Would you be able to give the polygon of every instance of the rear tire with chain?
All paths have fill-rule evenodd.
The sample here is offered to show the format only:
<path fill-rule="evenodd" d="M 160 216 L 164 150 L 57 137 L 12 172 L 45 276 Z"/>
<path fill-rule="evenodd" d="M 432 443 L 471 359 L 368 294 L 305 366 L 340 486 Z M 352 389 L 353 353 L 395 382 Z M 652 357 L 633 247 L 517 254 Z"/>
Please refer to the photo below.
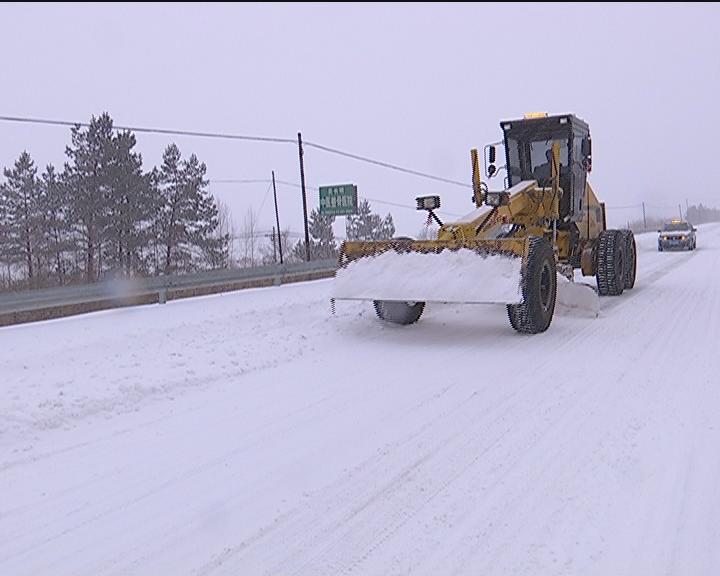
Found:
<path fill-rule="evenodd" d="M 598 293 L 602 296 L 609 295 L 621 295 L 625 288 L 626 246 L 625 238 L 622 232 L 618 230 L 605 230 L 600 233 L 597 246 L 597 272 L 596 276 L 598 289 Z"/>
<path fill-rule="evenodd" d="M 507 305 L 508 318 L 513 328 L 520 333 L 533 334 L 543 332 L 548 329 L 553 317 L 557 293 L 557 276 L 555 258 L 553 249 L 549 241 L 541 237 L 531 238 L 527 262 L 523 264 L 521 283 L 521 288 L 523 300 L 521 304 L 511 304 Z"/>
<path fill-rule="evenodd" d="M 630 230 L 623 230 L 622 233 L 625 240 L 625 247 L 626 259 L 624 287 L 626 289 L 632 289 L 634 286 L 636 278 L 637 262 L 637 250 L 633 232 Z"/>

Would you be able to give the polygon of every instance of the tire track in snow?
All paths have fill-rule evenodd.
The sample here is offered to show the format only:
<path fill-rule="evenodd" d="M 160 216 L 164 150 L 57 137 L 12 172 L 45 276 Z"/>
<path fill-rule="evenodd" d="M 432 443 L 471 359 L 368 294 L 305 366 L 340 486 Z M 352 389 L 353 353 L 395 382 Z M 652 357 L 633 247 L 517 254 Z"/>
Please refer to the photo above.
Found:
<path fill-rule="evenodd" d="M 522 391 L 514 390 L 499 403 L 493 406 L 494 411 L 486 411 L 481 408 L 473 407 L 469 409 L 468 421 L 476 421 L 483 416 L 488 414 L 493 414 L 497 409 L 502 410 L 507 403 L 508 399 L 512 400 L 519 395 Z M 288 530 L 292 533 L 300 535 L 304 535 L 306 539 L 317 540 L 329 533 L 333 533 L 339 528 L 341 524 L 332 524 L 324 533 L 319 536 L 307 536 L 308 530 L 312 530 L 313 521 L 308 521 L 306 526 L 302 526 L 294 527 Z M 332 501 L 331 504 L 324 506 L 320 512 L 309 512 L 308 515 L 312 517 L 319 515 L 324 517 L 327 511 L 331 510 L 337 506 Z M 359 479 L 355 478 L 353 482 L 350 494 L 357 491 L 359 485 L 366 485 L 372 483 L 367 479 Z M 582 337 L 580 334 L 575 334 L 570 339 L 562 348 L 571 348 L 575 340 Z M 437 433 L 433 427 L 426 434 L 431 438 L 436 437 Z M 396 451 L 386 456 L 387 460 L 393 455 L 393 459 L 402 459 L 402 454 L 398 457 Z M 285 565 L 292 565 L 293 560 L 289 558 L 282 563 Z M 528 380 L 533 375 L 534 368 L 527 371 Z M 461 437 L 467 430 L 462 430 L 454 435 L 456 437 Z M 370 469 L 369 474 L 371 477 L 376 475 L 375 469 Z M 545 364 L 549 366 L 552 360 L 548 360 Z M 440 422 L 441 425 L 447 425 L 447 422 Z M 284 546 L 291 548 L 296 546 L 287 546 L 287 541 Z M 341 496 L 339 500 L 344 500 L 345 496 Z M 407 476 L 401 474 L 400 477 L 404 478 Z M 273 545 L 268 545 L 269 548 L 273 549 Z M 327 488 L 322 491 L 327 494 Z M 223 558 L 227 559 L 227 553 Z M 350 518 L 355 516 L 351 513 Z M 525 339 L 525 344 L 529 341 Z M 354 497 L 358 497 L 356 492 Z M 382 488 L 386 491 L 386 487 Z M 371 495 L 371 499 L 375 500 Z M 282 568 L 278 565 L 278 569 Z"/>
<path fill-rule="evenodd" d="M 333 566 L 333 568 L 337 568 L 337 566 Z M 298 530 L 298 532 L 303 532 L 300 530 Z M 658 278 L 660 277 L 659 275 Z"/>

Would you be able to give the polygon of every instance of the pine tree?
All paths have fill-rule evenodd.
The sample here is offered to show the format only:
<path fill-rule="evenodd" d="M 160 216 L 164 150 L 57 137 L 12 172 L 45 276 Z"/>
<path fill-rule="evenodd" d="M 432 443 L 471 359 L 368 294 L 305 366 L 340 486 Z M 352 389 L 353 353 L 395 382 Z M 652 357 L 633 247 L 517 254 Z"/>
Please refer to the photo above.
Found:
<path fill-rule="evenodd" d="M 227 260 L 229 236 L 219 236 L 215 232 L 219 225 L 217 208 L 214 199 L 207 189 L 208 182 L 205 178 L 206 165 L 200 162 L 193 153 L 187 161 L 182 161 L 180 151 L 174 143 L 165 149 L 162 166 L 154 174 L 155 187 L 159 203 L 154 225 L 162 251 L 162 261 L 159 266 L 167 273 L 177 270 L 191 270 L 201 264 L 217 267 Z"/>
<path fill-rule="evenodd" d="M 50 164 L 41 176 L 40 185 L 40 211 L 42 218 L 43 251 L 45 258 L 56 274 L 58 283 L 62 285 L 65 281 L 66 267 L 64 254 L 71 246 L 69 235 L 69 224 L 67 218 L 67 189 L 63 182 L 63 177 L 57 175 L 54 166 Z"/>
<path fill-rule="evenodd" d="M 215 232 L 219 229 L 219 217 L 218 208 L 214 198 L 208 189 L 208 182 L 205 178 L 207 169 L 205 163 L 200 163 L 195 154 L 191 154 L 190 158 L 183 163 L 184 178 L 192 201 L 193 216 L 190 220 L 188 228 L 188 239 L 191 244 L 200 249 L 199 259 L 202 264 L 211 268 L 218 268 L 227 263 L 229 235 L 219 235 Z"/>
<path fill-rule="evenodd" d="M 6 266 L 10 266 L 9 247 L 9 219 L 5 185 L 0 183 L 0 263 Z"/>
<path fill-rule="evenodd" d="M 142 156 L 133 150 L 136 143 L 134 135 L 127 130 L 114 136 L 112 142 L 110 164 L 110 183 L 107 204 L 108 217 L 107 226 L 108 241 L 105 245 L 105 261 L 112 267 L 126 275 L 143 268 L 143 254 L 151 239 L 150 226 L 157 207 L 155 195 L 151 192 L 150 175 L 142 173 Z"/>
<path fill-rule="evenodd" d="M 170 273 L 175 254 L 179 251 L 179 247 L 182 237 L 182 224 L 181 226 L 184 187 L 181 172 L 181 154 L 176 144 L 171 144 L 164 150 L 161 167 L 155 170 L 153 175 L 154 185 L 159 204 L 154 226 L 158 243 L 162 249 L 161 260 L 157 266 L 166 273 Z"/>
<path fill-rule="evenodd" d="M 78 124 L 71 129 L 71 146 L 66 147 L 66 154 L 71 162 L 66 165 L 67 180 L 70 190 L 68 209 L 70 218 L 82 238 L 84 253 L 86 278 L 88 282 L 95 282 L 102 267 L 102 247 L 106 236 L 109 217 L 108 205 L 113 177 L 113 121 L 106 112 L 97 118 L 92 117 L 88 128 L 84 131 Z"/>
<path fill-rule="evenodd" d="M 317 209 L 312 209 L 309 220 L 309 232 L 311 239 L 311 258 L 316 259 L 327 259 L 336 258 L 338 253 L 338 248 L 334 236 L 333 228 L 332 228 L 335 218 L 334 216 L 321 214 Z"/>
<path fill-rule="evenodd" d="M 297 262 L 305 262 L 307 259 L 307 255 L 305 247 L 305 241 L 302 239 L 296 242 L 293 247 L 291 253 L 291 257 L 292 261 Z M 312 238 L 311 241 L 311 260 L 312 258 Z"/>
<path fill-rule="evenodd" d="M 392 238 L 395 232 L 392 216 L 389 213 L 384 219 L 372 212 L 369 202 L 363 199 L 358 206 L 358 214 L 347 217 L 346 228 L 346 232 L 348 240 L 360 240 L 365 241 L 384 240 Z"/>
<path fill-rule="evenodd" d="M 309 217 L 308 230 L 310 238 L 310 256 L 311 260 L 322 259 L 332 259 L 337 257 L 338 253 L 338 247 L 334 235 L 332 226 L 335 218 L 334 216 L 320 214 L 319 210 L 313 209 Z M 307 257 L 305 249 L 305 242 L 302 238 L 293 246 L 292 253 L 293 259 L 300 261 L 305 261 Z"/>
<path fill-rule="evenodd" d="M 7 180 L 2 186 L 1 202 L 4 206 L 4 222 L 5 237 L 3 242 L 4 250 L 4 257 L 8 262 L 24 265 L 27 277 L 31 285 L 35 285 L 38 272 L 39 244 L 41 240 L 40 227 L 41 220 L 39 203 L 40 195 L 37 171 L 34 162 L 28 153 L 24 151 L 15 163 L 12 169 L 4 169 L 4 174 Z"/>

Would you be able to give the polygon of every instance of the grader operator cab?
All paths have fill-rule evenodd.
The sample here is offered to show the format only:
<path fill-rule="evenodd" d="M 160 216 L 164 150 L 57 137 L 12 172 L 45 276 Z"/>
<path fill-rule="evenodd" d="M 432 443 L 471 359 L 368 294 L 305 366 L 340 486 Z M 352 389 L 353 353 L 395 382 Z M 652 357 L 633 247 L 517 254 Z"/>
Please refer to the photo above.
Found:
<path fill-rule="evenodd" d="M 509 121 L 500 123 L 504 133 L 504 144 L 508 174 L 508 180 L 511 187 L 523 181 L 536 180 L 540 187 L 548 188 L 552 186 L 552 147 L 554 142 L 559 142 L 559 185 L 563 192 L 560 198 L 560 220 L 564 221 L 570 215 L 574 221 L 582 212 L 582 206 L 585 196 L 586 174 L 591 170 L 591 143 L 588 125 L 573 115 L 531 118 L 520 121 Z"/>
<path fill-rule="evenodd" d="M 586 276 L 596 276 L 599 295 L 617 295 L 634 286 L 636 265 L 635 241 L 630 230 L 610 230 L 606 228 L 605 207 L 598 200 L 587 179 L 592 165 L 589 125 L 572 114 L 552 116 L 533 114 L 521 119 L 501 122 L 506 165 L 498 169 L 496 145 L 485 147 L 486 176 L 491 179 L 506 170 L 504 190 L 492 191 L 481 181 L 477 150 L 471 150 L 473 200 L 475 209 L 457 222 L 442 223 L 434 211 L 440 206 L 439 196 L 419 196 L 417 200 L 419 210 L 426 210 L 440 225 L 436 239 L 418 241 L 406 238 L 367 242 L 346 242 L 342 245 L 334 289 L 334 299 L 371 299 L 378 317 L 392 323 L 409 324 L 419 320 L 426 302 L 505 303 L 510 323 L 520 333 L 544 332 L 551 324 L 556 300 L 558 271 L 572 281 L 576 268 Z"/>

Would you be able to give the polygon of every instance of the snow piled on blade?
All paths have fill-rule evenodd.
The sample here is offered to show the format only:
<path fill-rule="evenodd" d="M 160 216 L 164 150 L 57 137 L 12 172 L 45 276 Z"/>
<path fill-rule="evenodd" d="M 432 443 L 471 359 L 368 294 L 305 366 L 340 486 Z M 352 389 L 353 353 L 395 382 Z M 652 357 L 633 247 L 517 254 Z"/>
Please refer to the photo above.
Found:
<path fill-rule="evenodd" d="M 589 285 L 579 282 L 571 282 L 563 276 L 558 273 L 557 280 L 557 292 L 556 303 L 558 312 L 573 315 L 592 317 L 598 317 L 600 308 L 600 300 L 596 291 Z"/>
<path fill-rule="evenodd" d="M 522 299 L 520 287 L 522 258 L 499 254 L 483 255 L 469 249 L 454 250 L 445 250 L 439 253 L 422 253 L 414 252 L 400 253 L 390 250 L 379 255 L 355 260 L 337 271 L 331 296 L 337 299 L 388 300 L 478 303 L 519 303 Z"/>

